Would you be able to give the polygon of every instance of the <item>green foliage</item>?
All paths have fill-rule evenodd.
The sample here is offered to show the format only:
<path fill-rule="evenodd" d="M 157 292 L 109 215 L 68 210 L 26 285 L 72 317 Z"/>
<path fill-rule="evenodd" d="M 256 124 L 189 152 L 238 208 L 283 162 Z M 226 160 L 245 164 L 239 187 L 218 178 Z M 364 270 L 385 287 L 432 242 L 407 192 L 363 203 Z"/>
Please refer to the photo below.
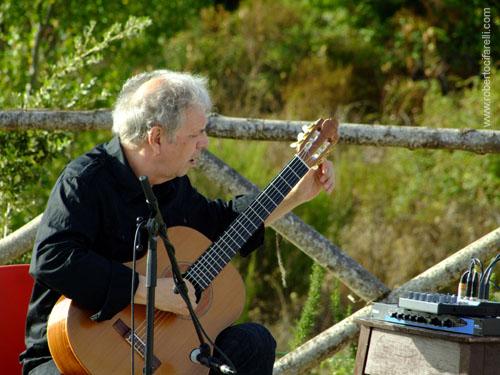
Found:
<path fill-rule="evenodd" d="M 346 306 L 343 305 L 341 289 L 340 288 L 340 283 L 338 279 L 335 279 L 332 292 L 330 296 L 330 304 L 334 322 L 337 323 L 344 319 L 352 313 L 352 305 L 349 304 Z"/>
<path fill-rule="evenodd" d="M 68 145 L 70 139 L 61 133 L 50 134 L 29 131 L 16 133 L 0 132 L 0 142 L 3 146 L 0 158 L 0 210 L 3 214 L 0 220 L 2 227 L 2 236 L 8 234 L 9 228 L 15 224 L 11 222 L 12 216 L 22 211 L 25 216 L 32 217 L 38 215 L 40 208 L 45 202 L 44 197 L 37 195 L 47 181 L 47 174 L 43 172 L 55 154 L 63 152 Z"/>
<path fill-rule="evenodd" d="M 490 279 L 490 300 L 497 302 L 500 302 L 500 289 L 497 288 L 498 284 L 498 280 L 497 273 L 493 272 Z"/>
<path fill-rule="evenodd" d="M 467 78 L 477 73 L 479 66 L 482 44 L 479 33 L 483 26 L 482 8 L 491 7 L 493 16 L 493 29 L 498 26 L 498 14 L 488 1 L 478 0 L 464 2 L 453 0 L 445 0 L 438 3 L 430 3 L 425 1 L 401 0 L 378 2 L 367 0 L 353 2 L 346 0 L 319 0 L 312 3 L 328 9 L 338 7 L 346 9 L 349 14 L 348 24 L 359 29 L 369 42 L 383 51 L 384 63 L 383 69 L 389 73 L 408 75 L 418 79 L 425 77 L 432 78 L 439 77 L 453 84 L 454 75 L 463 78 Z M 496 45 L 495 50 L 497 55 L 500 46 Z"/>
<path fill-rule="evenodd" d="M 261 114 L 295 116 L 305 119 L 314 119 L 317 113 L 334 113 L 338 105 L 369 96 L 372 101 L 377 91 L 377 83 L 367 86 L 356 77 L 360 73 L 366 73 L 377 79 L 377 57 L 372 47 L 362 42 L 354 29 L 346 27 L 347 14 L 341 10 L 337 11 L 322 12 L 309 5 L 284 1 L 271 2 L 256 1 L 246 3 L 236 12 L 230 13 L 220 8 L 207 8 L 201 14 L 201 20 L 190 29 L 176 35 L 165 47 L 165 58 L 171 68 L 200 72 L 209 76 L 211 85 L 218 111 L 226 114 L 253 115 Z"/>
<path fill-rule="evenodd" d="M 440 260 L 497 227 L 496 213 L 500 207 L 498 166 L 500 159 L 497 155 L 477 155 L 461 152 L 388 149 L 384 150 L 367 147 L 356 151 L 350 150 L 343 160 L 349 160 L 355 198 L 359 205 L 349 226 L 343 228 L 340 238 L 343 247 L 350 250 L 352 255 L 389 285 L 396 285 L 426 269 Z M 432 81 L 423 98 L 424 107 L 418 121 L 426 126 L 463 128 L 481 124 L 481 88 L 476 84 L 460 93 L 444 96 Z M 493 112 L 498 112 L 498 103 Z"/>
<path fill-rule="evenodd" d="M 245 274 L 246 296 L 246 301 L 244 310 L 239 319 L 240 321 L 244 322 L 249 320 L 249 310 L 251 305 L 256 298 L 257 292 L 257 283 L 253 280 L 255 280 L 258 274 L 257 265 L 257 260 L 258 254 L 254 252 L 251 254 Z"/>
<path fill-rule="evenodd" d="M 325 270 L 321 265 L 314 263 L 311 269 L 310 282 L 308 294 L 294 334 L 294 338 L 291 344 L 292 349 L 303 343 L 310 335 L 315 325 L 317 316 L 320 312 L 319 304 L 321 299 L 321 287 L 325 274 Z"/>
<path fill-rule="evenodd" d="M 103 41 L 107 40 L 106 32 L 135 34 L 133 39 L 128 37 L 115 40 L 114 44 L 106 46 L 108 56 L 113 56 L 102 61 L 92 70 L 79 71 L 77 82 L 86 81 L 96 77 L 101 90 L 106 89 L 114 93 L 119 89 L 124 80 L 141 66 L 160 66 L 164 64 L 161 55 L 162 48 L 161 41 L 168 39 L 177 31 L 187 25 L 197 13 L 208 2 L 201 0 L 178 0 L 165 2 L 160 0 L 137 0 L 133 1 L 119 0 L 83 2 L 77 0 L 57 1 L 17 1 L 7 0 L 0 3 L 0 49 L 5 57 L 1 67 L 3 73 L 10 72 L 0 76 L 1 87 L 10 87 L 12 93 L 24 93 L 27 83 L 31 81 L 32 68 L 37 49 L 39 64 L 52 66 L 59 61 L 63 61 L 67 56 L 75 54 L 75 37 L 85 39 L 81 32 L 94 23 L 92 34 L 96 36 L 104 36 Z M 147 33 L 136 34 L 138 21 L 142 22 L 146 15 L 150 24 Z M 98 106 L 110 106 L 113 102 L 106 98 L 99 100 Z M 36 44 L 36 34 L 40 35 L 40 42 Z M 2 107 L 9 106 L 0 101 Z"/>
<path fill-rule="evenodd" d="M 349 375 L 354 373 L 357 346 L 352 343 L 345 348 L 340 351 L 330 358 L 322 362 L 318 368 L 312 373 L 317 374 L 322 374 L 329 375 L 327 374 L 342 375 Z"/>
<path fill-rule="evenodd" d="M 97 38 L 95 34 L 96 21 L 91 21 L 83 30 L 83 34 L 74 36 L 73 44 L 69 48 L 70 53 L 60 58 L 54 65 L 46 66 L 47 73 L 43 71 L 39 74 L 44 77 L 35 95 L 25 97 L 24 107 L 78 108 L 93 108 L 98 103 L 94 102 L 109 98 L 109 93 L 97 87 L 97 77 L 86 74 L 84 70 L 103 61 L 103 53 L 107 51 L 114 42 L 133 38 L 142 33 L 152 22 L 147 18 L 130 17 L 125 24 L 116 23 L 103 33 L 102 37 Z"/>
<path fill-rule="evenodd" d="M 39 2 L 36 10 L 26 8 L 27 15 L 33 14 L 40 22 L 36 31 L 22 23 L 18 24 L 10 16 L 19 11 L 19 5 L 5 1 L 0 7 L 0 23 L 7 32 L 1 35 L 0 44 L 9 46 L 8 52 L 0 56 L 0 66 L 5 74 L 1 75 L 0 82 L 9 88 L 4 90 L 0 100 L 2 106 L 18 108 L 94 108 L 101 100 L 107 100 L 108 94 L 103 88 L 97 85 L 97 77 L 93 76 L 89 68 L 103 61 L 104 55 L 113 43 L 132 38 L 140 34 L 152 22 L 145 18 L 130 17 L 124 25 L 115 23 L 99 37 L 95 33 L 96 23 L 92 21 L 83 31 L 83 35 L 66 35 L 67 40 L 63 49 L 66 53 L 59 56 L 50 53 L 42 54 L 48 48 L 43 42 L 40 30 L 48 32 L 52 3 Z M 0 142 L 3 146 L 0 156 L 0 210 L 2 214 L 0 221 L 3 236 L 40 213 L 48 196 L 48 190 L 65 163 L 69 160 L 72 134 L 67 132 L 53 131 L 39 131 L 9 132 L 1 131 Z M 20 73 L 18 64 L 13 64 L 11 59 L 16 58 L 22 62 L 28 62 L 31 57 L 30 75 Z M 29 43 L 19 43 L 24 37 Z M 31 56 L 28 47 L 31 43 Z M 46 19 L 40 20 L 44 14 Z"/>

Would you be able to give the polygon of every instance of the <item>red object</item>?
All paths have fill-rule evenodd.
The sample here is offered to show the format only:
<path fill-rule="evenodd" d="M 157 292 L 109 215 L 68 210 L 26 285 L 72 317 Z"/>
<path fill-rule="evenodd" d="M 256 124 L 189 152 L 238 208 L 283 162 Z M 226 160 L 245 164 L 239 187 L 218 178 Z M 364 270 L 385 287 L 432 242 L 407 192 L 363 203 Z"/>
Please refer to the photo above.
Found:
<path fill-rule="evenodd" d="M 1 373 L 8 375 L 21 374 L 21 366 L 19 362 L 19 354 L 25 350 L 24 336 L 25 334 L 25 324 L 28 305 L 30 299 L 33 283 L 33 278 L 28 274 L 29 264 L 17 264 L 0 266 L 0 331 L 3 337 L 0 341 L 0 363 Z"/>

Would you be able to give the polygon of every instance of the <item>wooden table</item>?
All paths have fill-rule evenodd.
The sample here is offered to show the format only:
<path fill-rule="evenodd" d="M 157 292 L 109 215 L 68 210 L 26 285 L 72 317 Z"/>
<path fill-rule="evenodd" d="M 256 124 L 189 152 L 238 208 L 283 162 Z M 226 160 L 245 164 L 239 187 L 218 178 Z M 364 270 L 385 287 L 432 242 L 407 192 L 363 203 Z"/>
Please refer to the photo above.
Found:
<path fill-rule="evenodd" d="M 500 375 L 500 337 L 482 337 L 451 333 L 396 324 L 370 319 L 357 319 L 356 323 L 360 325 L 360 334 L 356 359 L 355 374 L 385 375 L 396 374 L 400 375 L 437 374 L 459 374 Z"/>

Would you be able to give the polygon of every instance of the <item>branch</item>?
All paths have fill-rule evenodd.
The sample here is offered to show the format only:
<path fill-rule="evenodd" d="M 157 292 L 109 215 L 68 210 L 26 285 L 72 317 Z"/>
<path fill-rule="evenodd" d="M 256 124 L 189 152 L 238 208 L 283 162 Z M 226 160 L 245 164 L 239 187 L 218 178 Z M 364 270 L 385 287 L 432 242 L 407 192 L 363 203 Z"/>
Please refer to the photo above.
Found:
<path fill-rule="evenodd" d="M 500 153 L 500 131 L 491 130 L 460 129 L 415 127 L 401 126 L 354 124 L 345 123 L 340 125 L 340 138 L 339 143 L 349 144 L 395 147 L 402 147 L 410 149 L 423 148 L 436 149 L 459 150 L 473 152 L 481 154 L 488 153 Z M 107 129 L 111 128 L 112 120 L 110 111 L 104 109 L 92 111 L 61 111 L 41 110 L 21 111 L 17 110 L 9 111 L 0 111 L 0 130 L 23 130 L 32 129 L 55 130 L 68 130 L 73 131 Z M 208 128 L 208 134 L 213 137 L 255 140 L 294 141 L 302 126 L 309 123 L 302 121 L 293 121 L 235 118 L 212 114 L 209 119 Z"/>
<path fill-rule="evenodd" d="M 33 87 L 35 87 L 37 80 L 38 73 L 39 51 L 40 42 L 42 35 L 46 28 L 50 20 L 51 15 L 53 6 L 53 3 L 50 3 L 48 7 L 47 13 L 44 21 L 40 20 L 37 29 L 31 55 L 31 64 L 29 70 L 29 75 L 30 81 L 26 85 L 26 95 L 25 104 L 31 94 Z M 42 17 L 42 10 L 43 2 L 40 2 L 38 6 L 39 16 L 41 20 Z"/>
<path fill-rule="evenodd" d="M 461 150 L 479 153 L 500 153 L 500 131 L 467 129 L 432 128 L 403 126 L 356 124 L 342 123 L 339 129 L 340 138 L 338 143 L 347 144 L 400 147 L 412 149 L 423 148 L 457 150 Z M 212 115 L 209 121 L 209 134 L 216 137 L 227 138 L 262 140 L 293 141 L 303 125 L 309 124 L 310 122 L 236 118 Z"/>
<path fill-rule="evenodd" d="M 17 258 L 23 254 L 31 250 L 33 245 L 37 230 L 41 220 L 42 215 L 40 214 L 35 218 L 21 228 L 1 239 L 0 240 L 0 264 L 5 264 L 8 262 Z"/>
<path fill-rule="evenodd" d="M 111 112 L 106 109 L 104 110 L 82 111 L 37 110 L 22 110 L 0 111 L 0 129 L 21 131 L 26 130 L 47 130 L 51 131 L 60 130 L 74 131 L 95 130 L 108 130 L 111 128 L 112 120 Z"/>

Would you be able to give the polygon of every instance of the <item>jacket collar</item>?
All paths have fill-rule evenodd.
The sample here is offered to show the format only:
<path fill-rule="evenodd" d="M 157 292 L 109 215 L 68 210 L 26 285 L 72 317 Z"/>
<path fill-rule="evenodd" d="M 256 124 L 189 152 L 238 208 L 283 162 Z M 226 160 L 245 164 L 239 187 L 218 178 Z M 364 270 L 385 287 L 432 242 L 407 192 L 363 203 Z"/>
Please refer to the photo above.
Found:
<path fill-rule="evenodd" d="M 104 149 L 108 156 L 110 168 L 110 172 L 115 178 L 116 183 L 121 187 L 127 201 L 131 201 L 144 196 L 142 188 L 138 178 L 132 170 L 124 153 L 119 137 L 115 135 L 109 142 L 104 145 Z M 159 194 L 163 197 L 170 194 L 174 188 L 176 179 L 152 187 L 155 194 Z"/>

